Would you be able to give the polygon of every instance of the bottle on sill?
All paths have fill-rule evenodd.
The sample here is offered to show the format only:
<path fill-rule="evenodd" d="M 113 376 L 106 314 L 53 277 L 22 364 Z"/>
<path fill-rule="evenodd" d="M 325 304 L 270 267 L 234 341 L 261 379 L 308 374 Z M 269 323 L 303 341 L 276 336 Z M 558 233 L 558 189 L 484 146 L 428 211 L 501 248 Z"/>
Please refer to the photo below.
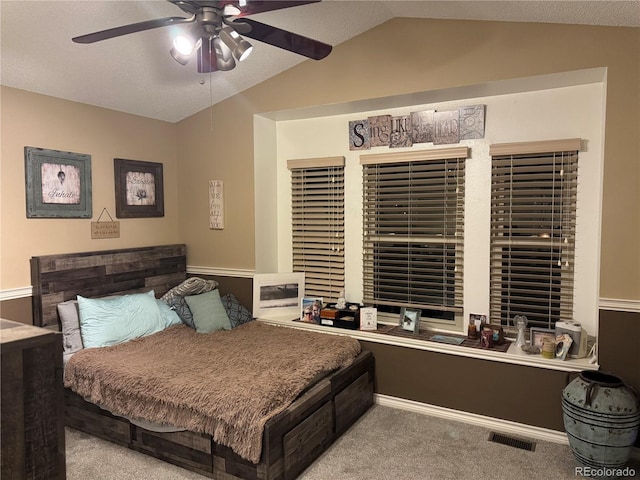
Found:
<path fill-rule="evenodd" d="M 468 338 L 471 339 L 477 339 L 477 329 L 475 324 L 474 323 L 470 323 L 468 326 Z"/>

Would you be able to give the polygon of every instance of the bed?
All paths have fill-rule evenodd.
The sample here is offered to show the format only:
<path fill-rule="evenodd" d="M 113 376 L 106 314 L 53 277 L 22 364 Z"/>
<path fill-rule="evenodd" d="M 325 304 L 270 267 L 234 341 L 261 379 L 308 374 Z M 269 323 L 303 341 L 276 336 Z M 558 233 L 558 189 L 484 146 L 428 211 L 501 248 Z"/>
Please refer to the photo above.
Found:
<path fill-rule="evenodd" d="M 306 371 L 305 384 L 287 393 L 293 398 L 277 399 L 286 403 L 275 407 L 263 421 L 251 446 L 243 449 L 225 440 L 219 442 L 220 423 L 208 432 L 202 425 L 208 422 L 178 415 L 171 418 L 173 429 L 164 431 L 142 421 L 134 415 L 120 416 L 86 399 L 98 399 L 90 390 L 79 390 L 83 396 L 65 387 L 65 417 L 67 426 L 156 457 L 212 478 L 229 479 L 294 479 L 360 417 L 373 403 L 374 363 L 370 352 L 354 350 L 352 357 L 332 366 L 327 358 L 325 371 Z M 151 288 L 158 299 L 186 279 L 186 250 L 184 244 L 31 257 L 34 324 L 47 328 L 59 329 L 58 305 L 80 296 L 90 298 L 148 292 Z M 230 344 L 226 354 L 221 347 L 213 349 L 223 356 L 236 351 L 236 344 L 258 340 L 282 331 L 282 337 L 292 336 L 294 342 L 303 343 L 298 336 L 310 333 L 282 327 L 276 327 L 253 321 L 228 331 L 202 335 L 183 325 L 174 325 L 162 331 L 128 343 L 141 344 L 140 349 L 159 350 L 157 343 L 162 335 L 176 337 L 190 345 L 219 337 Z M 72 357 L 67 366 L 88 364 L 84 362 L 99 349 L 88 348 Z M 120 350 L 127 344 L 104 348 L 105 353 L 114 350 L 110 361 L 115 367 Z M 341 336 L 313 333 L 324 338 L 311 341 L 317 343 L 327 337 Z M 213 387 L 207 398 L 221 388 L 212 381 Z M 281 396 L 272 392 L 266 394 L 270 404 L 272 396 Z M 283 370 L 280 365 L 272 369 L 275 374 Z M 166 413 L 160 413 L 156 419 L 167 418 Z M 330 350 L 334 348 L 331 342 L 323 349 Z M 142 377 L 153 383 L 149 374 Z M 235 437 L 250 437 L 242 432 Z M 191 405 L 183 411 L 198 407 Z"/>

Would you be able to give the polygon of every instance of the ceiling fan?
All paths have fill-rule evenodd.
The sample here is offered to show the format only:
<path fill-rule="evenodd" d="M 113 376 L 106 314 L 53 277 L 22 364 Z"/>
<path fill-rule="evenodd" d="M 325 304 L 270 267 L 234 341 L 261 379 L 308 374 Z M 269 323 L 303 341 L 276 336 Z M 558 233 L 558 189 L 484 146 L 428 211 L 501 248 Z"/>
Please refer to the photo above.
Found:
<path fill-rule="evenodd" d="M 324 58 L 331 52 L 331 45 L 247 18 L 247 16 L 264 12 L 319 2 L 318 0 L 167 0 L 191 16 L 187 17 L 167 17 L 135 23 L 75 37 L 71 40 L 77 43 L 88 44 L 130 34 L 152 29 L 183 24 L 182 32 L 174 38 L 170 53 L 175 60 L 183 65 L 188 63 L 194 50 L 196 52 L 198 73 L 206 73 L 221 70 L 230 70 L 235 67 L 234 58 L 239 61 L 246 59 L 253 47 L 241 35 L 317 60 Z"/>

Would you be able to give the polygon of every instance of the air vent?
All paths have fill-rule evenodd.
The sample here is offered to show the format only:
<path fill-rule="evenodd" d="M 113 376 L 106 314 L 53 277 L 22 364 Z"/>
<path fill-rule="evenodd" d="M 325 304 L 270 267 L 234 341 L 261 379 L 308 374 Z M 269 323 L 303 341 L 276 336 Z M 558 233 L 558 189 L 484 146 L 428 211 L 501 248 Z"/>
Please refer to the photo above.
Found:
<path fill-rule="evenodd" d="M 530 441 L 515 438 L 502 434 L 491 432 L 489 437 L 489 441 L 529 451 L 535 451 L 535 443 Z"/>

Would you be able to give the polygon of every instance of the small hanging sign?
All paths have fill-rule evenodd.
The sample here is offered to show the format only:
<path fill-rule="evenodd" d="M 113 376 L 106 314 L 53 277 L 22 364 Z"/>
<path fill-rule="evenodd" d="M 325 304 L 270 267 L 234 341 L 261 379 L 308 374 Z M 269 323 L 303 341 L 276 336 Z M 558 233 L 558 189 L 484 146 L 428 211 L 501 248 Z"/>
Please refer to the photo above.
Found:
<path fill-rule="evenodd" d="M 103 209 L 97 221 L 95 222 L 91 222 L 91 239 L 120 238 L 120 221 L 113 221 L 113 219 L 106 208 Z M 106 221 L 100 222 L 102 215 L 106 212 L 109 217 L 111 221 Z"/>

